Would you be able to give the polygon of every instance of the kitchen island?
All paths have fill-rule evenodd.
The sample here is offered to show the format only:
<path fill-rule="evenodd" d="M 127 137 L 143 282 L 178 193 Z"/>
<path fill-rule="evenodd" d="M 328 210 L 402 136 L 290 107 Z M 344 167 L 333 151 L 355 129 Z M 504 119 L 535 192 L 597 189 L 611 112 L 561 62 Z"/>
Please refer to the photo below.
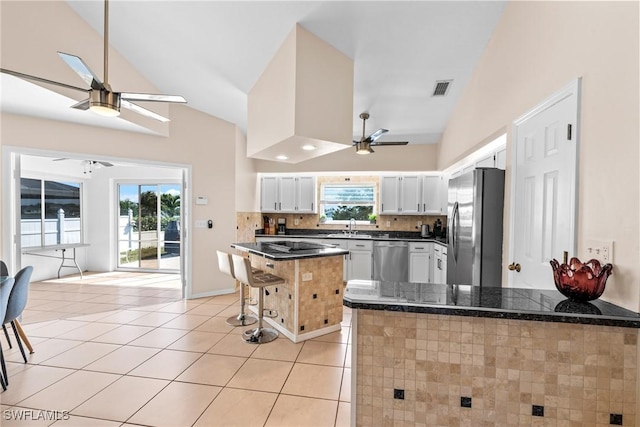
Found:
<path fill-rule="evenodd" d="M 304 242 L 278 241 L 277 242 L 235 243 L 231 246 L 238 250 L 249 254 L 252 266 L 285 279 L 284 284 L 266 288 L 264 307 L 274 313 L 275 317 L 264 317 L 264 321 L 295 343 L 340 330 L 343 310 L 342 302 L 343 296 L 343 256 L 349 252 L 329 245 Z M 251 289 L 252 298 L 257 298 L 258 289 Z M 256 310 L 251 305 L 249 310 Z"/>
<path fill-rule="evenodd" d="M 601 300 L 584 303 L 571 302 L 555 290 L 500 288 L 483 288 L 468 286 L 360 281 L 346 284 L 344 304 L 353 309 L 352 326 L 352 425 L 402 425 L 435 426 L 578 425 L 582 426 L 615 425 L 640 425 L 638 405 L 638 331 L 640 327 L 640 315 Z"/>

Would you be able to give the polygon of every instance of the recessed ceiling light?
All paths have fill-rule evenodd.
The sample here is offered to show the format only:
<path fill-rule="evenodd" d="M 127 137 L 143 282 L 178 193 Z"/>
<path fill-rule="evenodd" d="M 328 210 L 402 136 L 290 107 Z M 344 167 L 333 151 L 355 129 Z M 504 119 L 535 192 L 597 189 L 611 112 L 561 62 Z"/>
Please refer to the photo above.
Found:
<path fill-rule="evenodd" d="M 316 149 L 317 147 L 311 144 L 306 144 L 302 146 L 302 149 L 307 151 L 311 151 Z"/>
<path fill-rule="evenodd" d="M 279 160 L 286 160 L 289 158 L 285 155 L 278 155 L 276 158 Z"/>

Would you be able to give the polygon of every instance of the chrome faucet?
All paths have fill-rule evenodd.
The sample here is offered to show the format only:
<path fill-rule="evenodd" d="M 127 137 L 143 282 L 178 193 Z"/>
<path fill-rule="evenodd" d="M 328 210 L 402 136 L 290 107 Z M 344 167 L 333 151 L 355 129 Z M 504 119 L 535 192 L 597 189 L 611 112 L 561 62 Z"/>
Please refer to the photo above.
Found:
<path fill-rule="evenodd" d="M 349 221 L 349 234 L 355 234 L 357 233 L 356 228 L 356 220 L 353 218 L 352 217 Z"/>

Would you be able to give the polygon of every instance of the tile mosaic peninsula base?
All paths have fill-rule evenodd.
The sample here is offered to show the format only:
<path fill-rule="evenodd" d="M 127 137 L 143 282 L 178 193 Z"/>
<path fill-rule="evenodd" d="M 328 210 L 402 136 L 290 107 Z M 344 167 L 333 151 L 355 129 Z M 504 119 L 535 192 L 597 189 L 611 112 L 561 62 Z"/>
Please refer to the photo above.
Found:
<path fill-rule="evenodd" d="M 364 310 L 354 310 L 356 365 L 356 424 L 360 426 L 407 425 L 426 427 L 449 426 L 581 426 L 636 425 L 638 330 L 634 328 L 430 314 Z M 401 390 L 403 399 L 394 398 Z"/>

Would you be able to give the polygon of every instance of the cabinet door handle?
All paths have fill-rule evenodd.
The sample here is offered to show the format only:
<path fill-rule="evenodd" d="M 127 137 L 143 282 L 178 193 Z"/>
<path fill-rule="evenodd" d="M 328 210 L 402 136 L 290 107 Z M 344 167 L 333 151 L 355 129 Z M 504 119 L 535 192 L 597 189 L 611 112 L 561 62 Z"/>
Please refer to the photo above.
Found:
<path fill-rule="evenodd" d="M 281 210 L 281 202 L 279 202 L 279 210 Z"/>
<path fill-rule="evenodd" d="M 357 244 L 354 246 L 359 247 L 364 247 L 364 245 L 359 245 Z"/>
<path fill-rule="evenodd" d="M 382 204 L 381 207 L 381 211 L 384 211 L 384 204 Z"/>
<path fill-rule="evenodd" d="M 423 204 L 423 212 L 426 212 L 426 204 L 427 203 Z"/>
<path fill-rule="evenodd" d="M 417 210 L 419 213 L 420 209 L 420 206 L 418 202 L 417 206 Z"/>
<path fill-rule="evenodd" d="M 277 202 L 274 202 L 274 210 L 277 210 Z"/>
<path fill-rule="evenodd" d="M 423 247 L 416 247 L 415 249 L 423 250 L 425 248 Z"/>
<path fill-rule="evenodd" d="M 311 205 L 311 209 L 313 212 L 314 208 L 314 204 L 312 201 Z"/>

